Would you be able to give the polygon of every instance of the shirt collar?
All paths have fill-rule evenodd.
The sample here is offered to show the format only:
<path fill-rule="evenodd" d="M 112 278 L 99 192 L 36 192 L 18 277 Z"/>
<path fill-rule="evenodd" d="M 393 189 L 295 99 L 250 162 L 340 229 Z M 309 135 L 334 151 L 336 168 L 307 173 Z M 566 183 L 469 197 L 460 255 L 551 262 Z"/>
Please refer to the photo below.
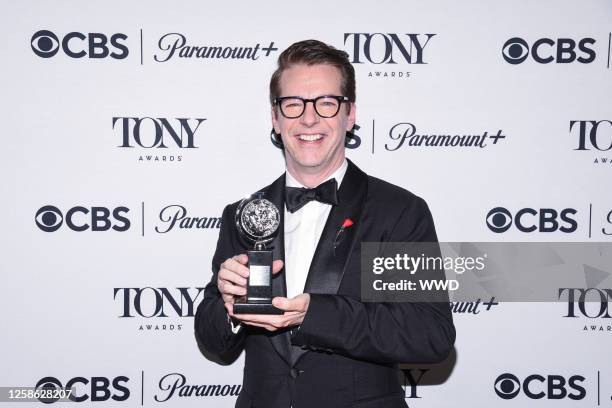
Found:
<path fill-rule="evenodd" d="M 322 183 L 333 178 L 335 178 L 338 185 L 338 189 L 339 189 L 345 174 L 348 167 L 348 163 L 346 157 L 341 166 L 330 176 L 321 182 Z M 286 186 L 291 187 L 296 187 L 307 188 L 303 185 L 292 176 L 288 170 L 286 172 Z"/>

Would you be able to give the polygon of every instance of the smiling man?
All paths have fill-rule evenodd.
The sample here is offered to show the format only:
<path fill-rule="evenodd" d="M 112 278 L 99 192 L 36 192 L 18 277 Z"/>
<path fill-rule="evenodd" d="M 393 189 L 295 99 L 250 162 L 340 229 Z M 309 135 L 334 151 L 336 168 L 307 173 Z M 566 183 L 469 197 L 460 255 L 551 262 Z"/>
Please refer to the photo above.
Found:
<path fill-rule="evenodd" d="M 204 349 L 222 360 L 232 360 L 240 350 L 245 349 L 244 380 L 236 407 L 406 407 L 397 369 L 397 363 L 435 363 L 445 359 L 454 345 L 455 331 L 448 303 L 391 303 L 361 302 L 360 271 L 361 242 L 437 242 L 432 216 L 422 199 L 401 188 L 367 175 L 345 157 L 345 144 L 356 119 L 355 73 L 346 53 L 318 41 L 309 40 L 293 44 L 280 55 L 277 69 L 271 78 L 270 89 L 274 145 L 284 150 L 287 172 L 261 191 L 282 211 L 280 234 L 272 243 L 274 253 L 273 304 L 284 311 L 284 315 L 262 315 L 234 314 L 233 301 L 245 295 L 248 275 L 246 245 L 240 238 L 233 219 L 238 203 L 226 206 L 213 263 L 213 276 L 195 316 L 196 337 Z"/>
<path fill-rule="evenodd" d="M 297 63 L 289 66 L 282 71 L 282 75 L 274 76 L 271 91 L 273 98 L 272 120 L 276 134 L 282 135 L 288 172 L 299 182 L 307 187 L 315 187 L 341 167 L 345 161 L 345 134 L 354 127 L 356 110 L 354 90 L 342 92 L 343 77 L 337 66 L 326 64 L 309 65 Z M 289 96 L 273 97 L 278 93 Z M 352 93 L 346 97 L 344 93 Z"/>

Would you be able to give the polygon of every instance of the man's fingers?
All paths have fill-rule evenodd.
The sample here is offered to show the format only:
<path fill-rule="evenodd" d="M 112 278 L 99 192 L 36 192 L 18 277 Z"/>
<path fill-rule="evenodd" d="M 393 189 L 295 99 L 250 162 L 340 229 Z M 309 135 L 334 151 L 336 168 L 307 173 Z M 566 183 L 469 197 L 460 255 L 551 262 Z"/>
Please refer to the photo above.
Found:
<path fill-rule="evenodd" d="M 232 259 L 238 262 L 243 265 L 246 265 L 248 261 L 248 256 L 245 254 L 239 254 L 234 256 L 230 259 Z"/>
<path fill-rule="evenodd" d="M 273 274 L 275 274 L 277 273 L 283 268 L 284 264 L 282 260 L 277 260 L 273 261 Z"/>
<path fill-rule="evenodd" d="M 306 308 L 306 301 L 305 294 L 301 294 L 293 298 L 289 299 L 285 297 L 277 297 L 273 298 L 272 303 L 274 306 L 284 311 L 291 311 L 304 312 Z"/>
<path fill-rule="evenodd" d="M 233 317 L 247 324 L 258 325 L 265 325 L 271 327 L 280 328 L 286 326 L 285 320 L 281 316 L 269 315 L 247 314 L 234 314 Z"/>
<path fill-rule="evenodd" d="M 242 296 L 246 294 L 247 279 L 249 275 L 249 269 L 244 265 L 248 262 L 248 258 L 246 254 L 240 254 L 228 259 L 222 263 L 218 275 L 217 285 L 220 291 L 224 295 L 231 295 Z M 273 273 L 277 273 L 282 269 L 284 265 L 282 260 L 277 260 L 273 262 Z"/>
<path fill-rule="evenodd" d="M 258 327 L 262 327 L 270 331 L 274 331 L 300 324 L 303 320 L 304 312 L 294 311 L 289 311 L 282 315 L 270 315 L 248 314 L 236 314 L 230 313 L 230 316 L 245 324 Z M 288 300 L 285 298 L 279 298 L 282 299 Z"/>
<path fill-rule="evenodd" d="M 246 295 L 247 291 L 245 287 L 235 285 L 228 281 L 220 281 L 219 285 L 219 289 L 222 294 L 228 294 L 232 295 L 241 296 Z"/>
<path fill-rule="evenodd" d="M 249 270 L 246 265 L 248 262 L 248 258 L 246 254 L 240 254 L 228 259 L 221 264 L 221 270 L 225 269 L 234 272 L 243 277 L 246 278 L 249 276 Z M 282 260 L 275 260 L 273 263 L 273 274 L 277 273 L 283 268 L 284 264 Z"/>
<path fill-rule="evenodd" d="M 292 309 L 291 308 L 292 304 L 290 299 L 283 297 L 274 297 L 272 301 L 273 306 L 274 306 L 284 311 L 294 310 Z"/>
<path fill-rule="evenodd" d="M 247 322 L 245 321 L 241 323 L 252 326 L 264 328 L 269 331 L 274 331 L 278 330 L 276 327 L 265 324 L 263 324 L 252 322 Z"/>
<path fill-rule="evenodd" d="M 247 258 L 245 254 L 241 255 L 237 255 L 233 258 L 228 259 L 221 264 L 221 269 L 226 269 L 236 273 L 245 278 L 249 276 L 249 269 L 245 266 L 247 262 Z"/>
<path fill-rule="evenodd" d="M 236 285 L 242 286 L 246 287 L 247 281 L 247 279 L 239 274 L 227 269 L 220 269 L 218 277 L 219 281 L 228 281 Z"/>

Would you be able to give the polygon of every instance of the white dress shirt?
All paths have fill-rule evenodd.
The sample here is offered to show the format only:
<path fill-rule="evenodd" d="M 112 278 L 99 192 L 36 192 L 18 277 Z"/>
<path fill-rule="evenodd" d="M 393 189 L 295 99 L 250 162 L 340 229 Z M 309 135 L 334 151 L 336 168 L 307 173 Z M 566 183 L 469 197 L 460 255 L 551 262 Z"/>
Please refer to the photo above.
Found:
<path fill-rule="evenodd" d="M 291 298 L 303 293 L 305 284 L 313 257 L 321 235 L 332 207 L 332 205 L 312 200 L 294 213 L 290 213 L 285 206 L 284 213 L 285 275 L 287 290 L 287 297 Z M 346 172 L 348 165 L 346 158 L 341 166 L 329 177 L 321 183 L 335 177 L 339 188 Z M 286 175 L 286 187 L 306 187 L 299 183 L 287 170 Z"/>

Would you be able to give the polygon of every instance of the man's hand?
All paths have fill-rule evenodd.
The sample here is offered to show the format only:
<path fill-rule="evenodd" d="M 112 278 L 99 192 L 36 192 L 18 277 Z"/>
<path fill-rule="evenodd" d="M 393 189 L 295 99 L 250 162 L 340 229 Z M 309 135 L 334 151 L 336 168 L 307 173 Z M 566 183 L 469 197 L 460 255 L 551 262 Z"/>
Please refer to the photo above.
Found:
<path fill-rule="evenodd" d="M 247 266 L 248 258 L 246 254 L 240 254 L 228 259 L 221 264 L 217 281 L 217 286 L 221 294 L 226 308 L 231 315 L 233 302 L 234 303 L 235 299 L 246 295 L 246 291 L 247 279 L 249 275 L 249 270 Z M 273 274 L 279 273 L 283 266 L 283 261 L 276 259 L 273 263 Z"/>
<path fill-rule="evenodd" d="M 309 305 L 310 296 L 307 292 L 290 299 L 283 297 L 275 297 L 271 303 L 276 307 L 286 312 L 282 315 L 268 315 L 246 314 L 233 314 L 232 304 L 228 309 L 229 315 L 244 324 L 265 328 L 270 331 L 274 331 L 283 328 L 300 325 L 303 321 Z"/>

